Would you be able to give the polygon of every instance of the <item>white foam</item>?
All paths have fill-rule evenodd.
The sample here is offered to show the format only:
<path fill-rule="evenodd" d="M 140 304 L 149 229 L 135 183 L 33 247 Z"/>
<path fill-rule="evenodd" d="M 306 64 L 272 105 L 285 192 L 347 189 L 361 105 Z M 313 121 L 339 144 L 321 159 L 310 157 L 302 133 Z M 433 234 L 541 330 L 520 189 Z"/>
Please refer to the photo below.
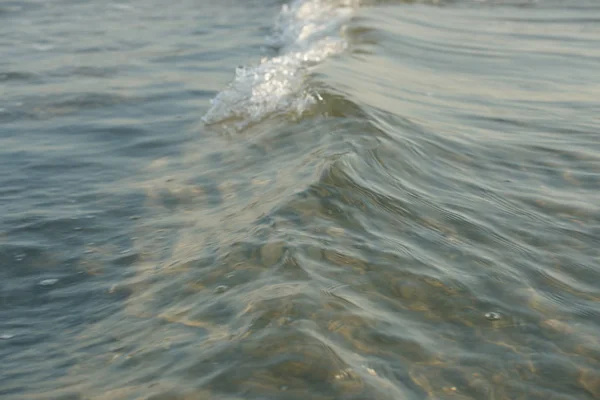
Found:
<path fill-rule="evenodd" d="M 357 4 L 357 0 L 297 0 L 283 6 L 268 42 L 279 49 L 279 56 L 263 59 L 258 65 L 237 68 L 234 80 L 211 101 L 211 107 L 203 118 L 205 123 L 212 124 L 228 121 L 232 122 L 238 129 L 276 113 L 292 113 L 299 115 L 320 98 L 318 94 L 306 86 L 306 80 L 310 69 L 329 57 L 342 52 L 346 49 L 347 43 L 340 34 L 341 29 L 350 18 Z"/>

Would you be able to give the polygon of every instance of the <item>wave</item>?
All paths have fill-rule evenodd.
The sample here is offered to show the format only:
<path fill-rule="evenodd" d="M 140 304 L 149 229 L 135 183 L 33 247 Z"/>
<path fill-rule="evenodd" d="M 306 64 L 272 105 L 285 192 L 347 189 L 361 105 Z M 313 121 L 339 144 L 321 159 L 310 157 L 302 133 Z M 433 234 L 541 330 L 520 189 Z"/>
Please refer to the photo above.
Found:
<path fill-rule="evenodd" d="M 340 33 L 358 6 L 358 0 L 296 0 L 283 6 L 268 40 L 268 44 L 278 49 L 278 55 L 270 58 L 263 58 L 258 65 L 237 67 L 234 80 L 211 101 L 211 107 L 202 119 L 207 124 L 212 124 L 229 122 L 237 129 L 242 129 L 271 115 L 281 113 L 292 113 L 297 116 L 301 115 L 306 109 L 321 99 L 317 91 L 308 87 L 305 83 L 309 75 L 310 69 L 332 56 L 344 52 L 349 45 Z"/>

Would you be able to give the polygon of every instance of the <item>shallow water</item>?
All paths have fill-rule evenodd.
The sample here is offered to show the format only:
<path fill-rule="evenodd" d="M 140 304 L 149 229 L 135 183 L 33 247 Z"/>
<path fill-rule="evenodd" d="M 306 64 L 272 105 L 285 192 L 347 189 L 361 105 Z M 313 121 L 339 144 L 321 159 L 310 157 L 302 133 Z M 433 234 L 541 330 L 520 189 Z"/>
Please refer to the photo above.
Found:
<path fill-rule="evenodd" d="M 0 7 L 0 398 L 14 399 L 595 399 L 600 395 L 600 8 L 596 1 L 424 1 L 264 0 L 210 2 L 206 0 L 105 2 L 55 1 L 4 1 Z"/>

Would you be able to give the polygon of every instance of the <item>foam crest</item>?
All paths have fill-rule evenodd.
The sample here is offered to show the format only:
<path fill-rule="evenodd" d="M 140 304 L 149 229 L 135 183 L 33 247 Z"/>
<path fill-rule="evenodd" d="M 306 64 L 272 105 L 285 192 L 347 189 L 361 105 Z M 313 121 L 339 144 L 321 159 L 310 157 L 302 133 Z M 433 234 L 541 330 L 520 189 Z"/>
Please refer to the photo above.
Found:
<path fill-rule="evenodd" d="M 297 0 L 283 6 L 274 26 L 273 33 L 269 39 L 269 44 L 278 49 L 278 55 L 271 58 L 265 58 L 257 65 L 237 68 L 234 80 L 211 101 L 211 107 L 203 118 L 205 123 L 210 124 L 229 122 L 239 129 L 277 113 L 289 113 L 300 115 L 320 98 L 319 94 L 307 87 L 306 82 L 310 69 L 329 57 L 342 52 L 347 48 L 347 42 L 341 37 L 340 32 L 344 24 L 348 21 L 357 5 L 356 1 Z"/>

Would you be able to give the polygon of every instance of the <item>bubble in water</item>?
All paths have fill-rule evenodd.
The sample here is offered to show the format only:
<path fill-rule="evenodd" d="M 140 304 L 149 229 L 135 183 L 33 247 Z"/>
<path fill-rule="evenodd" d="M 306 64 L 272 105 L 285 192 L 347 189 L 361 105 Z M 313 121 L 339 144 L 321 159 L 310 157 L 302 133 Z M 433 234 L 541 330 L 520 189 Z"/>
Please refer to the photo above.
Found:
<path fill-rule="evenodd" d="M 349 368 L 349 367 L 342 370 L 337 374 L 333 377 L 338 380 L 343 380 L 351 378 L 352 372 L 353 372 L 352 368 Z"/>
<path fill-rule="evenodd" d="M 229 287 L 225 285 L 220 285 L 215 288 L 214 292 L 219 294 L 222 293 L 223 293 L 229 289 Z"/>
<path fill-rule="evenodd" d="M 490 320 L 491 321 L 495 321 L 501 319 L 501 315 L 499 313 L 495 312 L 489 312 L 485 314 L 486 319 Z"/>

